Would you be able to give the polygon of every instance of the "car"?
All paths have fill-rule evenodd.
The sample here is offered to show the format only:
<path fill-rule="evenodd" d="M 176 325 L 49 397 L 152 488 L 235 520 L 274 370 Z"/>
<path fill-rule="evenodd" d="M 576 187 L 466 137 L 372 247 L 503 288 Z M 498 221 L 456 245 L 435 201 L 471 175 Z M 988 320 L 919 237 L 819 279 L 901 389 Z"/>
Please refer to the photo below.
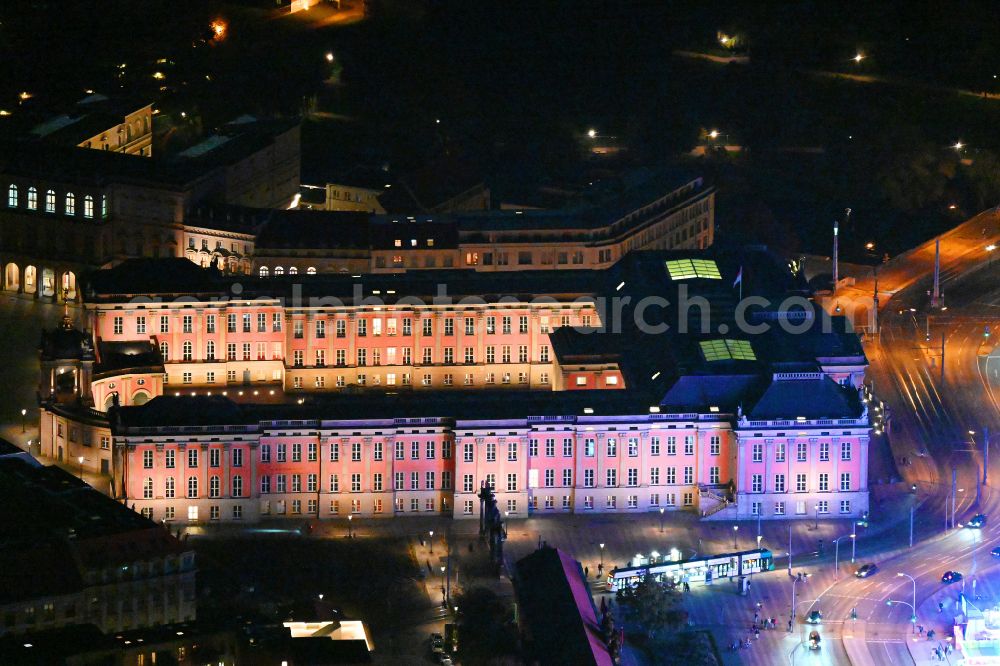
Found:
<path fill-rule="evenodd" d="M 809 650 L 819 650 L 820 646 L 821 639 L 818 631 L 812 631 L 809 635 Z"/>
<path fill-rule="evenodd" d="M 972 517 L 967 524 L 967 527 L 976 529 L 981 528 L 985 525 L 986 519 L 986 515 L 981 513 Z"/>
<path fill-rule="evenodd" d="M 868 577 L 872 575 L 878 571 L 878 566 L 873 563 L 866 563 L 856 570 L 855 575 L 860 578 L 864 578 Z"/>
<path fill-rule="evenodd" d="M 991 555 L 995 557 L 1000 557 L 1000 546 L 995 548 L 991 550 Z"/>
<path fill-rule="evenodd" d="M 948 584 L 960 581 L 963 579 L 963 575 L 961 573 L 954 571 L 947 571 L 942 575 L 941 582 L 945 584 Z"/>
<path fill-rule="evenodd" d="M 442 653 L 439 657 L 439 662 L 440 666 L 452 666 L 453 662 L 450 656 Z"/>
<path fill-rule="evenodd" d="M 443 636 L 439 633 L 432 633 L 430 641 L 431 645 L 431 650 L 432 654 L 444 654 L 444 643 Z"/>
<path fill-rule="evenodd" d="M 806 622 L 812 624 L 817 624 L 821 623 L 822 619 L 822 614 L 820 610 L 812 610 L 806 618 Z"/>

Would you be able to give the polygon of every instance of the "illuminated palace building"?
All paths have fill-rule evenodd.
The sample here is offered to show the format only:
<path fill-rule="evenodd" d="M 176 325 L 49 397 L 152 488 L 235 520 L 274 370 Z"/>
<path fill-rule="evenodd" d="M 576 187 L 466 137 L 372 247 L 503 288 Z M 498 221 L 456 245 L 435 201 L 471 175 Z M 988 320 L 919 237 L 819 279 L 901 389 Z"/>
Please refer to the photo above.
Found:
<path fill-rule="evenodd" d="M 67 319 L 59 330 L 45 332 L 41 349 L 42 453 L 106 474 L 112 495 L 155 520 L 189 522 L 289 517 L 448 515 L 460 518 L 478 515 L 477 492 L 485 482 L 496 489 L 501 508 L 513 513 L 696 511 L 708 519 L 856 516 L 866 510 L 869 422 L 861 387 L 867 363 L 857 337 L 840 318 L 829 318 L 809 300 L 805 283 L 765 249 L 738 251 L 635 251 L 605 270 L 541 269 L 508 273 L 500 280 L 485 271 L 444 270 L 358 276 L 328 274 L 239 279 L 180 259 L 139 259 L 94 273 L 86 291 L 86 333 Z M 770 302 L 743 308 L 739 289 Z"/>

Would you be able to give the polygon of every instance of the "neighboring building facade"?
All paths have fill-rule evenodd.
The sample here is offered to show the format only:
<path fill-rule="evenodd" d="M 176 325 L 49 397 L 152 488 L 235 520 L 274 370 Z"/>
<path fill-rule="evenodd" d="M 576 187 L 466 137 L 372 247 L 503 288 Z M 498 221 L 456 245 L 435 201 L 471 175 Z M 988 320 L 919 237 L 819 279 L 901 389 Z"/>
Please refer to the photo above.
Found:
<path fill-rule="evenodd" d="M 205 202 L 216 201 L 249 217 L 248 207 L 288 206 L 298 188 L 298 124 L 271 125 L 246 122 L 170 161 L 146 160 L 105 150 L 87 150 L 40 141 L 4 143 L 0 153 L 0 285 L 4 291 L 33 295 L 37 298 L 79 300 L 79 276 L 99 267 L 132 257 L 187 257 L 200 264 L 212 263 L 231 273 L 247 273 L 250 269 L 256 228 L 252 224 L 210 219 Z"/>
<path fill-rule="evenodd" d="M 599 196 L 597 204 L 588 203 L 561 210 L 515 210 L 438 213 L 412 212 L 369 216 L 357 213 L 303 213 L 264 229 L 258 242 L 255 269 L 262 278 L 294 268 L 299 272 L 385 273 L 448 269 L 465 269 L 480 272 L 514 272 L 528 270 L 607 269 L 633 250 L 710 248 L 714 240 L 714 190 L 699 177 L 650 177 L 620 194 Z"/>
<path fill-rule="evenodd" d="M 30 135 L 46 142 L 147 157 L 152 156 L 152 104 L 127 104 L 97 93 L 92 93 L 78 101 L 69 113 L 51 116 L 31 129 Z"/>
<path fill-rule="evenodd" d="M 0 593 L 0 633 L 18 634 L 90 623 L 106 633 L 192 620 L 196 616 L 195 555 L 165 529 L 96 491 L 58 467 L 44 467 L 17 457 L 5 457 L 0 460 L 0 477 L 5 493 L 3 520 L 6 527 L 0 554 L 5 571 L 24 573 L 7 577 L 7 583 Z"/>

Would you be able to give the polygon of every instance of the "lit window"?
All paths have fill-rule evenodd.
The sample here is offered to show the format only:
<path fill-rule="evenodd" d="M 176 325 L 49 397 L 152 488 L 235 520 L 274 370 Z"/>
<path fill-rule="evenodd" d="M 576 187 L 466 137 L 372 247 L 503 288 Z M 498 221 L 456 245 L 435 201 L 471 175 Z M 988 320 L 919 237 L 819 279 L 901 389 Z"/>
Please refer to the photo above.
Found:
<path fill-rule="evenodd" d="M 72 193 L 67 193 L 65 199 L 65 214 L 70 215 L 75 215 L 75 195 Z"/>
<path fill-rule="evenodd" d="M 84 217 L 89 218 L 94 218 L 94 201 L 92 195 L 86 195 L 84 198 Z"/>
<path fill-rule="evenodd" d="M 38 203 L 37 196 L 37 191 L 35 187 L 29 187 L 27 194 L 27 208 L 30 210 L 37 210 Z"/>
<path fill-rule="evenodd" d="M 16 208 L 18 205 L 18 187 L 14 184 L 10 184 L 8 190 L 8 207 L 12 208 Z"/>
<path fill-rule="evenodd" d="M 47 190 L 45 196 L 44 204 L 45 208 L 45 212 L 50 213 L 55 213 L 55 192 L 52 190 Z"/>

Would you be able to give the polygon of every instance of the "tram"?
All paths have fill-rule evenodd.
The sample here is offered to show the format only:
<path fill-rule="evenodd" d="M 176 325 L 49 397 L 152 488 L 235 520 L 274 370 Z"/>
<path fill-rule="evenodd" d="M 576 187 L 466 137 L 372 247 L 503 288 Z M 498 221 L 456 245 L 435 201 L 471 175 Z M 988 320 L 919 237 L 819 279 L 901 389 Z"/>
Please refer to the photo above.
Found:
<path fill-rule="evenodd" d="M 727 554 L 701 557 L 685 560 L 656 563 L 635 567 L 617 568 L 609 572 L 607 582 L 609 590 L 616 591 L 637 584 L 648 575 L 652 575 L 658 580 L 671 580 L 676 583 L 687 582 L 702 582 L 707 584 L 719 578 L 731 578 L 774 570 L 773 554 L 767 549 L 755 549 Z"/>

